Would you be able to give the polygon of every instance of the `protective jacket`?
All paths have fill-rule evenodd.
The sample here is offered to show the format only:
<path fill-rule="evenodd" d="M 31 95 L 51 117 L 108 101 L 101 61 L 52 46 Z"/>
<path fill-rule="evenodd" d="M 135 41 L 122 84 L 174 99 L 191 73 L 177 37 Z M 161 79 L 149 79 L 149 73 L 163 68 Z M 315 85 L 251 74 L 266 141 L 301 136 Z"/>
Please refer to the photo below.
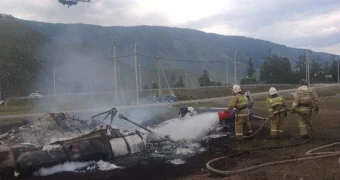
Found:
<path fill-rule="evenodd" d="M 294 99 L 292 107 L 293 110 L 298 112 L 297 119 L 298 125 L 300 129 L 300 136 L 303 137 L 310 137 L 311 133 L 311 126 L 312 122 L 311 119 L 312 109 L 314 108 L 319 109 L 318 98 L 318 94 L 313 90 L 315 89 L 309 88 L 305 85 L 304 85 L 300 87 L 299 88 L 296 93 L 293 93 Z"/>
<path fill-rule="evenodd" d="M 292 109 L 297 109 L 295 110 L 304 112 L 309 111 L 315 107 L 317 107 L 319 106 L 318 101 L 318 96 L 314 89 L 310 88 L 309 88 L 306 86 L 301 86 L 297 91 L 293 102 Z"/>
<path fill-rule="evenodd" d="M 227 110 L 233 110 L 231 109 L 236 108 L 239 116 L 246 115 L 248 116 L 249 111 L 248 108 L 248 100 L 246 96 L 239 93 L 232 97 L 227 107 Z"/>
<path fill-rule="evenodd" d="M 269 115 L 269 116 L 273 116 L 274 114 L 286 109 L 287 106 L 285 100 L 282 96 L 276 95 L 277 96 L 272 96 L 267 98 L 266 102 Z"/>

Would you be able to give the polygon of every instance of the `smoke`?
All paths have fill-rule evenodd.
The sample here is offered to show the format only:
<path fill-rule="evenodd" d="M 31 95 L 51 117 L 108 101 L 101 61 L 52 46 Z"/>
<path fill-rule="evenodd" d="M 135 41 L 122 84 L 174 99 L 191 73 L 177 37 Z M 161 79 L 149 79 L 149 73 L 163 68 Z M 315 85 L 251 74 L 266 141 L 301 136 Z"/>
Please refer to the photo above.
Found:
<path fill-rule="evenodd" d="M 188 118 L 180 119 L 177 118 L 169 120 L 159 125 L 153 129 L 156 132 L 162 135 L 169 135 L 172 139 L 177 140 L 183 140 L 181 139 L 189 140 L 193 140 L 199 138 L 203 135 L 217 123 L 218 123 L 219 119 L 217 113 L 206 113 L 201 115 L 193 116 Z"/>
<path fill-rule="evenodd" d="M 41 56 L 46 59 L 37 79 L 37 90 L 44 95 L 53 95 L 55 89 L 57 96 L 50 96 L 47 98 L 42 98 L 44 105 L 38 108 L 41 111 L 58 112 L 73 109 L 106 108 L 112 108 L 113 103 L 114 79 L 114 70 L 112 43 L 112 39 L 115 35 L 108 28 L 90 27 L 85 28 L 81 25 L 64 25 L 52 25 L 52 28 L 59 28 L 57 32 L 52 32 L 37 28 L 52 39 L 41 48 Z M 117 58 L 118 69 L 117 74 L 118 95 L 119 105 L 135 104 L 136 99 L 135 92 L 135 80 L 133 56 L 122 58 Z M 122 56 L 134 53 L 133 42 L 130 47 L 122 46 L 117 46 L 116 53 L 117 56 Z M 93 36 L 93 34 L 102 34 L 104 30 L 110 37 L 98 35 Z M 144 101 L 144 97 L 140 97 L 140 101 Z M 120 42 L 117 39 L 117 43 L 122 43 L 126 41 Z"/>

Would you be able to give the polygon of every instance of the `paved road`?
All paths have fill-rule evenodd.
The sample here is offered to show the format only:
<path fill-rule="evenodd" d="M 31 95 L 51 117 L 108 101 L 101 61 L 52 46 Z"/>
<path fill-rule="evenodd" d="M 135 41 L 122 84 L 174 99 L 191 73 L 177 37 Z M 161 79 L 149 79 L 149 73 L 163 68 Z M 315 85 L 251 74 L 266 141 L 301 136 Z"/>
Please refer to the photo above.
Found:
<path fill-rule="evenodd" d="M 175 102 L 170 104 L 168 103 L 163 103 L 147 104 L 135 105 L 125 106 L 115 107 L 119 110 L 135 108 L 143 108 L 160 107 L 164 107 L 168 106 L 170 107 L 174 105 L 182 105 L 198 103 L 207 102 L 217 102 L 223 104 L 223 103 L 228 101 L 231 97 L 232 96 L 226 96 L 228 97 L 223 97 L 204 99 L 195 100 L 183 101 Z M 39 117 L 44 115 L 44 113 L 34 113 L 30 114 L 12 115 L 8 115 L 0 116 L 0 119 L 21 118 L 30 118 Z M 69 113 L 93 113 L 106 111 L 110 108 L 98 108 L 94 109 L 90 109 L 76 110 L 66 111 Z M 327 87 L 331 87 L 340 86 L 339 84 L 321 84 L 319 85 L 314 87 L 314 89 L 324 88 Z M 260 93 L 255 93 L 250 95 L 254 98 L 260 96 L 267 95 L 268 92 L 262 92 Z M 289 89 L 285 90 L 279 90 L 279 93 L 290 93 L 295 91 L 297 89 Z"/>

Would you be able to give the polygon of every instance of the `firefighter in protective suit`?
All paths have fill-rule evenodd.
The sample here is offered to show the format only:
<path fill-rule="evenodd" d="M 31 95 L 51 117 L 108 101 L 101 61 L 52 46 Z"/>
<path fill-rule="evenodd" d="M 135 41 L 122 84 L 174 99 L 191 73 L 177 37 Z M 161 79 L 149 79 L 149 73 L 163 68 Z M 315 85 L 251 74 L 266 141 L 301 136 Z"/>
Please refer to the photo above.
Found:
<path fill-rule="evenodd" d="M 271 122 L 271 128 L 270 135 L 268 139 L 273 139 L 282 137 L 283 133 L 283 122 L 287 115 L 286 111 L 287 107 L 285 100 L 282 96 L 279 96 L 277 90 L 273 87 L 272 86 L 269 90 L 269 96 L 266 101 L 266 105 L 268 110 L 269 116 L 269 118 Z"/>
<path fill-rule="evenodd" d="M 243 126 L 245 126 L 246 134 L 249 135 L 252 133 L 251 125 L 249 121 L 249 119 L 248 112 L 249 114 L 248 105 L 248 101 L 247 97 L 243 94 L 240 86 L 238 85 L 233 85 L 233 96 L 230 101 L 226 109 L 228 111 L 235 109 L 236 109 L 235 126 L 235 134 L 237 139 L 239 140 L 243 140 Z"/>
<path fill-rule="evenodd" d="M 300 86 L 296 92 L 295 95 L 292 107 L 292 113 L 297 113 L 297 120 L 300 131 L 300 137 L 304 139 L 305 138 L 310 138 L 311 122 L 311 117 L 313 109 L 316 114 L 319 111 L 318 96 L 314 89 L 308 87 L 308 84 L 306 80 L 301 80 L 300 82 Z"/>

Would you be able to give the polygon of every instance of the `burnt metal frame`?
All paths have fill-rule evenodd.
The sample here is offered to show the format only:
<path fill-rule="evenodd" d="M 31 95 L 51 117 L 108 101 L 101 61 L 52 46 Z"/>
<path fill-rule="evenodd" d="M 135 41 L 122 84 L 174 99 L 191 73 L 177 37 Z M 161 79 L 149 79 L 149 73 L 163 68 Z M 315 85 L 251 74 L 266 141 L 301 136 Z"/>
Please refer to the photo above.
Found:
<path fill-rule="evenodd" d="M 113 108 L 108 111 L 103 112 L 95 115 L 90 118 L 93 120 L 94 120 L 94 118 L 102 115 L 106 114 L 106 115 L 102 121 L 101 122 L 101 123 L 106 120 L 106 119 L 110 114 L 111 116 L 110 126 L 111 125 L 112 125 L 113 120 L 118 111 L 117 110 L 116 108 Z"/>

